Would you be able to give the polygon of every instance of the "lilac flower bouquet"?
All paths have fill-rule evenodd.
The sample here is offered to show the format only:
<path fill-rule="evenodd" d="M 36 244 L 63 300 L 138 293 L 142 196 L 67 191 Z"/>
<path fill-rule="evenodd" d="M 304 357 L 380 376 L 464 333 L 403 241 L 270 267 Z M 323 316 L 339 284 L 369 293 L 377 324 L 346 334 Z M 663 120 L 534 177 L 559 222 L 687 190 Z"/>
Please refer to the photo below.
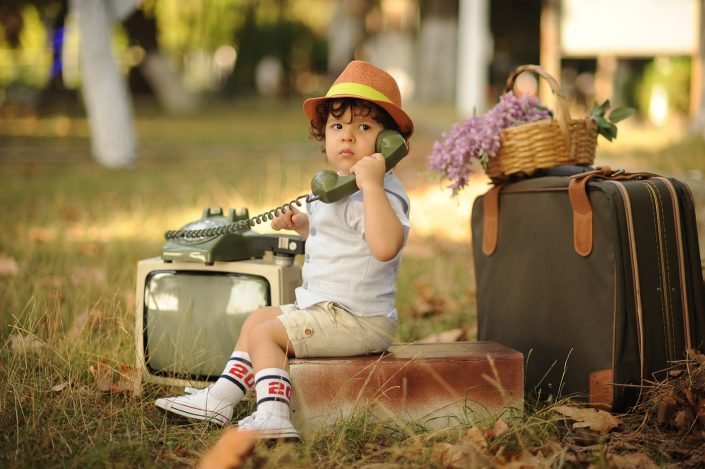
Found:
<path fill-rule="evenodd" d="M 461 124 L 454 124 L 450 131 L 442 134 L 441 140 L 434 143 L 429 161 L 429 169 L 451 182 L 452 196 L 457 195 L 467 184 L 475 162 L 479 162 L 485 167 L 489 158 L 495 157 L 501 146 L 500 131 L 507 128 L 546 119 L 550 119 L 552 115 L 549 109 L 541 106 L 537 98 L 527 95 L 518 98 L 510 91 L 501 96 L 498 103 L 484 115 L 471 117 Z"/>

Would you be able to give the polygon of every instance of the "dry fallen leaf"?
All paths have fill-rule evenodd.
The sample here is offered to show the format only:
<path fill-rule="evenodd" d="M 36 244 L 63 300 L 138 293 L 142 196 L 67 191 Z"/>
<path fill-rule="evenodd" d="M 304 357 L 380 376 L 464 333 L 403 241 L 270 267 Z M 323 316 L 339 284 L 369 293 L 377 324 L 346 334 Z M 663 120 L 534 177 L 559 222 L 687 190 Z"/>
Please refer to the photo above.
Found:
<path fill-rule="evenodd" d="M 495 438 L 505 433 L 509 430 L 509 427 L 506 422 L 504 422 L 501 418 L 496 420 L 492 428 L 492 434 Z"/>
<path fill-rule="evenodd" d="M 84 328 L 89 315 L 89 312 L 84 312 L 74 316 L 74 318 L 71 327 L 67 333 L 67 338 L 73 340 L 77 339 L 80 335 Z"/>
<path fill-rule="evenodd" d="M 414 317 L 424 317 L 439 314 L 445 312 L 447 305 L 447 301 L 443 298 L 432 292 L 426 283 L 418 280 L 415 284 L 416 295 L 409 312 Z"/>
<path fill-rule="evenodd" d="M 478 447 L 472 444 L 457 444 L 453 445 L 446 443 L 438 443 L 433 447 L 431 458 L 441 466 L 447 469 L 456 469 L 471 467 L 492 467 L 490 459 L 482 453 Z"/>
<path fill-rule="evenodd" d="M 140 370 L 132 366 L 121 364 L 119 371 L 119 380 L 116 386 L 117 392 L 127 391 L 131 393 L 135 396 L 140 396 L 142 389 L 142 378 Z"/>
<path fill-rule="evenodd" d="M 465 436 L 465 440 L 466 440 L 477 447 L 483 449 L 485 449 L 489 446 L 483 434 L 482 430 L 475 426 L 472 426 L 467 432 Z"/>
<path fill-rule="evenodd" d="M 109 365 L 107 359 L 103 358 L 96 365 L 91 365 L 89 369 L 95 380 L 96 386 L 100 392 L 111 392 L 113 381 L 113 370 Z"/>
<path fill-rule="evenodd" d="M 94 378 L 97 389 L 101 392 L 108 393 L 116 393 L 127 392 L 137 396 L 141 394 L 141 374 L 138 369 L 128 365 L 121 365 L 118 373 L 119 377 L 117 382 L 113 379 L 114 371 L 109 364 L 106 358 L 102 358 L 100 362 L 90 366 L 90 371 Z"/>
<path fill-rule="evenodd" d="M 689 359 L 697 362 L 702 365 L 705 365 L 705 355 L 693 349 L 688 349 L 687 354 L 687 355 Z"/>
<path fill-rule="evenodd" d="M 558 443 L 557 441 L 549 439 L 549 440 L 543 442 L 542 446 L 536 450 L 536 454 L 547 459 L 555 458 L 558 454 L 566 464 L 574 463 L 578 462 L 575 454 L 570 451 L 566 451 L 566 447 Z"/>
<path fill-rule="evenodd" d="M 568 406 L 556 406 L 553 410 L 575 421 L 572 428 L 588 428 L 592 430 L 597 431 L 602 434 L 605 434 L 620 424 L 621 421 L 608 412 L 592 408 L 580 408 Z"/>
<path fill-rule="evenodd" d="M 660 467 L 650 459 L 646 454 L 640 453 L 632 453 L 624 455 L 610 454 L 606 457 L 610 468 L 619 469 L 655 469 Z"/>
<path fill-rule="evenodd" d="M 695 414 L 693 408 L 689 407 L 685 407 L 678 410 L 675 415 L 672 422 L 672 426 L 678 430 L 682 432 L 691 429 L 695 419 Z"/>
<path fill-rule="evenodd" d="M 419 458 L 427 451 L 429 446 L 429 442 L 426 438 L 417 436 L 412 440 L 410 445 L 405 448 L 405 454 L 408 458 L 413 459 Z"/>
<path fill-rule="evenodd" d="M 658 404 L 656 414 L 656 422 L 662 425 L 666 423 L 671 412 L 671 409 L 676 406 L 676 401 L 669 395 L 665 395 Z"/>
<path fill-rule="evenodd" d="M 69 384 L 68 382 L 64 382 L 62 383 L 61 383 L 52 387 L 51 390 L 54 392 L 59 393 L 65 389 Z"/>
<path fill-rule="evenodd" d="M 206 453 L 198 464 L 198 469 L 232 469 L 241 467 L 252 452 L 257 442 L 257 431 L 237 431 L 236 428 L 230 427 L 224 431 L 220 437 L 216 442 Z"/>
<path fill-rule="evenodd" d="M 15 259 L 11 257 L 4 254 L 0 254 L 0 277 L 8 277 L 13 276 L 18 273 L 20 269 L 19 265 Z"/>
<path fill-rule="evenodd" d="M 24 334 L 16 333 L 11 336 L 9 345 L 12 352 L 16 353 L 25 354 L 31 352 L 39 352 L 46 348 L 47 344 L 39 339 L 35 336 L 30 334 Z"/>
<path fill-rule="evenodd" d="M 495 465 L 496 469 L 521 469 L 534 468 L 551 467 L 550 459 L 545 459 L 526 450 L 522 450 L 521 452 L 514 455 L 509 462 Z"/>

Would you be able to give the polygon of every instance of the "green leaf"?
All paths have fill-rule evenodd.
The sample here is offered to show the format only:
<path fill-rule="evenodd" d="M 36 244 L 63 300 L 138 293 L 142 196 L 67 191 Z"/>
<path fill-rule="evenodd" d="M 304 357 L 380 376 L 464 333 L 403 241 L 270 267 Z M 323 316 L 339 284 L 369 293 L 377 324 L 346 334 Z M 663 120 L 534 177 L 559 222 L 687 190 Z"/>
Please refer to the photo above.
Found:
<path fill-rule="evenodd" d="M 630 107 L 618 107 L 613 110 L 610 114 L 608 118 L 613 123 L 619 122 L 631 116 L 635 113 L 635 109 Z"/>
<path fill-rule="evenodd" d="M 604 115 L 610 107 L 610 103 L 609 99 L 606 99 L 599 107 L 601 116 L 602 115 Z"/>
<path fill-rule="evenodd" d="M 603 116 L 599 115 L 595 117 L 599 128 L 606 128 L 610 126 L 612 124 Z"/>
<path fill-rule="evenodd" d="M 609 99 L 606 99 L 600 106 L 596 103 L 594 104 L 592 109 L 590 113 L 590 115 L 595 116 L 604 116 L 606 112 L 609 108 L 610 106 Z"/>
<path fill-rule="evenodd" d="M 617 126 L 605 120 L 606 125 L 598 125 L 598 132 L 610 141 L 617 137 Z"/>

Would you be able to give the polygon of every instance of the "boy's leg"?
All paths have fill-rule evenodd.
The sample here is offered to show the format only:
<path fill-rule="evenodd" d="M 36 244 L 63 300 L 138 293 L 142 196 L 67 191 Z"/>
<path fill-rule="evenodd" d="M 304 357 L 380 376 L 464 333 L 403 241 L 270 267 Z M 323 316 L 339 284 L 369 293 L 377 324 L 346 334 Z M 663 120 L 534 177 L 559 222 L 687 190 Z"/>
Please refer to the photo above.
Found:
<path fill-rule="evenodd" d="M 259 325 L 270 321 L 281 313 L 281 309 L 277 307 L 269 307 L 259 309 L 250 314 L 243 325 L 237 344 L 220 377 L 213 385 L 196 393 L 177 397 L 162 398 L 155 400 L 155 405 L 167 411 L 189 418 L 201 420 L 210 420 L 221 425 L 225 425 L 231 420 L 234 407 L 254 385 L 254 374 L 250 356 L 241 345 L 242 337 L 248 334 Z"/>
<path fill-rule="evenodd" d="M 240 430 L 259 430 L 259 438 L 301 438 L 291 423 L 290 414 L 291 383 L 288 371 L 288 356 L 293 356 L 293 348 L 283 324 L 277 318 L 263 323 L 254 328 L 249 336 L 249 351 L 253 361 L 255 372 L 255 384 L 257 404 L 257 411 L 249 417 L 240 421 L 239 426 Z"/>
<path fill-rule="evenodd" d="M 294 350 L 284 326 L 276 317 L 261 323 L 252 328 L 248 336 L 247 350 L 252 358 L 255 371 L 267 368 L 278 368 L 288 370 L 288 357 L 294 355 Z"/>

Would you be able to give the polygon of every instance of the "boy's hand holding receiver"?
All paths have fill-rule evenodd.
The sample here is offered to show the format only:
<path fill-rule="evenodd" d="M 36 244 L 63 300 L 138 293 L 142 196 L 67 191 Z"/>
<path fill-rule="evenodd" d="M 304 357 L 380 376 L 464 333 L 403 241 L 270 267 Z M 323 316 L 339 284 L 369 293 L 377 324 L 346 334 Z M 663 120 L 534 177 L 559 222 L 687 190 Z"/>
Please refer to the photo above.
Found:
<path fill-rule="evenodd" d="M 386 164 L 382 153 L 373 153 L 372 155 L 364 157 L 351 167 L 350 172 L 355 175 L 358 188 L 364 191 L 371 186 L 375 186 L 383 190 L 384 179 L 384 175 L 386 171 Z"/>

